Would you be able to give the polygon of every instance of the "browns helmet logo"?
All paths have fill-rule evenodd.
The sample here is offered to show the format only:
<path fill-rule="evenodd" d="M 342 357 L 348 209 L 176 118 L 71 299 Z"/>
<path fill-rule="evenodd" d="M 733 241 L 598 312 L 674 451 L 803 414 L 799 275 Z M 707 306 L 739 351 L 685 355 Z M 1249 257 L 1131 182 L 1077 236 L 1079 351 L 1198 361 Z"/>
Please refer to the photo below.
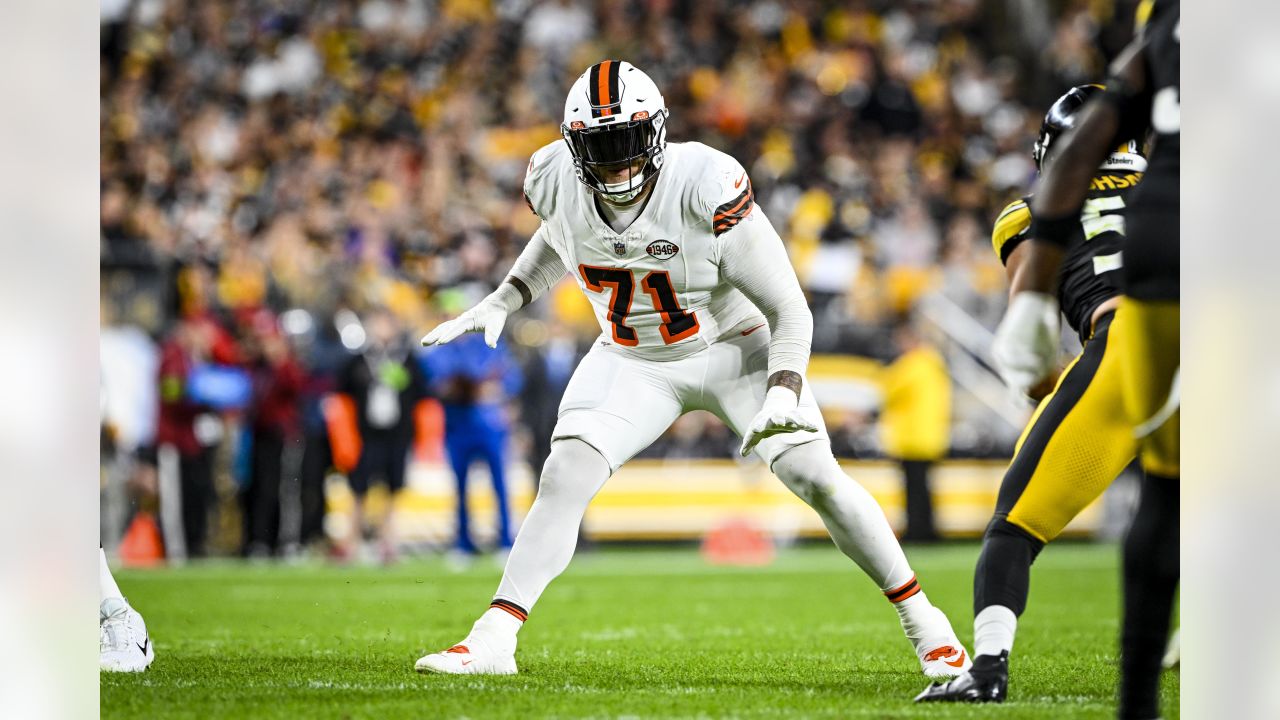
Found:
<path fill-rule="evenodd" d="M 645 250 L 648 254 L 658 260 L 665 261 L 675 256 L 679 251 L 678 246 L 671 242 L 666 240 L 658 240 L 649 244 Z"/>

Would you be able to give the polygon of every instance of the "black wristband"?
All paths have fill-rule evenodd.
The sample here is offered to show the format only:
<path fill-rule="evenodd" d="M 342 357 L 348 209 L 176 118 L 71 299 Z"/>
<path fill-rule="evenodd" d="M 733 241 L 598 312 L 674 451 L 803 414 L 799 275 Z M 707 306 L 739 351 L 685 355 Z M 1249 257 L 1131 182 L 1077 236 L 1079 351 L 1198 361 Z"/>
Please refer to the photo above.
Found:
<path fill-rule="evenodd" d="M 525 307 L 532 303 L 534 298 L 528 285 L 523 281 L 513 275 L 506 277 L 505 281 L 515 287 L 520 293 L 522 300 L 521 308 Z"/>
<path fill-rule="evenodd" d="M 1034 216 L 1026 235 L 1030 239 L 1041 240 L 1065 248 L 1078 236 L 1083 234 L 1079 213 L 1074 213 L 1067 216 L 1056 218 L 1047 218 Z"/>

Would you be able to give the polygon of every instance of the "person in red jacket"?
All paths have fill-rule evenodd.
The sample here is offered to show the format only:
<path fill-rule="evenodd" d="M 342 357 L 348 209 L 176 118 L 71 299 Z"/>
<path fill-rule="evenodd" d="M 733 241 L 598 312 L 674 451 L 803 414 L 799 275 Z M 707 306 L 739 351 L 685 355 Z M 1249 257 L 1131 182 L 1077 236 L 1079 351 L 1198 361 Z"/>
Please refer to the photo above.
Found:
<path fill-rule="evenodd" d="M 241 498 L 245 515 L 244 554 L 251 557 L 267 557 L 279 551 L 281 482 L 288 465 L 296 468 L 297 462 L 286 464 L 286 448 L 292 448 L 291 456 L 300 459 L 301 441 L 299 407 L 305 376 L 286 339 L 278 331 L 275 316 L 262 310 L 253 320 L 246 349 L 247 363 L 253 386 L 253 398 L 247 417 L 251 438 L 249 480 Z"/>
<path fill-rule="evenodd" d="M 156 442 L 159 452 L 160 473 L 167 476 L 176 470 L 177 480 L 171 485 L 162 480 L 162 495 L 166 486 L 178 491 L 180 502 L 171 504 L 162 497 L 162 521 L 166 529 L 166 553 L 174 558 L 205 556 L 210 510 L 214 503 L 213 469 L 214 451 L 223 434 L 222 424 L 213 407 L 195 398 L 189 391 L 190 380 L 199 366 L 209 361 L 233 362 L 236 356 L 235 345 L 229 334 L 208 314 L 181 317 L 162 344 L 158 373 L 160 406 L 158 416 Z M 179 516 L 181 528 L 175 526 Z"/>

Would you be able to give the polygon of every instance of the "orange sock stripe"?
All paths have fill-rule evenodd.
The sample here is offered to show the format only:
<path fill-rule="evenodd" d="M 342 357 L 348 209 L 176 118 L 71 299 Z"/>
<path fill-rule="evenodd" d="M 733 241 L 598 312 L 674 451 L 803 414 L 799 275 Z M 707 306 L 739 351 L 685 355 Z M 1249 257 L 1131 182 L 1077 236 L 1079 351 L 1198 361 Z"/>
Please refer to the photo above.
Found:
<path fill-rule="evenodd" d="M 509 601 L 498 599 L 491 602 L 490 607 L 502 610 L 510 614 L 522 622 L 526 621 L 528 616 L 528 612 L 516 604 Z"/>
<path fill-rule="evenodd" d="M 922 588 L 917 584 L 914 588 L 910 589 L 906 594 L 897 597 L 890 601 L 895 604 L 899 603 L 921 592 Z"/>
<path fill-rule="evenodd" d="M 921 587 L 914 575 L 908 582 L 899 587 L 884 592 L 884 594 L 891 603 L 898 603 L 913 596 L 921 591 Z"/>

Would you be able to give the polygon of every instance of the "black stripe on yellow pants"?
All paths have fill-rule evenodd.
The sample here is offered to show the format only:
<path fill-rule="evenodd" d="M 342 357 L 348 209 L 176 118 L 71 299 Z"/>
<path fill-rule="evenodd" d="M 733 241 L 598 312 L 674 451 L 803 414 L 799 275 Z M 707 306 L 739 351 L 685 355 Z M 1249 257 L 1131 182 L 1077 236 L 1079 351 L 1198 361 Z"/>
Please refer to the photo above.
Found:
<path fill-rule="evenodd" d="M 1177 380 L 1180 364 L 1180 303 L 1176 301 L 1126 299 L 1122 298 L 1116 317 L 1124 321 L 1119 332 L 1112 335 L 1121 359 L 1125 409 L 1138 437 L 1142 467 L 1151 475 L 1173 477 L 1180 476 L 1180 401 Z"/>
<path fill-rule="evenodd" d="M 1121 358 L 1109 338 L 1117 321 L 1113 313 L 1100 318 L 1092 338 L 1059 379 L 1054 391 L 1042 400 L 1018 443 L 1015 455 L 1003 479 L 997 502 L 996 518 L 1006 516 L 1008 521 L 1042 542 L 1051 542 L 1075 516 L 1096 499 L 1135 457 L 1137 447 L 1123 402 Z"/>

